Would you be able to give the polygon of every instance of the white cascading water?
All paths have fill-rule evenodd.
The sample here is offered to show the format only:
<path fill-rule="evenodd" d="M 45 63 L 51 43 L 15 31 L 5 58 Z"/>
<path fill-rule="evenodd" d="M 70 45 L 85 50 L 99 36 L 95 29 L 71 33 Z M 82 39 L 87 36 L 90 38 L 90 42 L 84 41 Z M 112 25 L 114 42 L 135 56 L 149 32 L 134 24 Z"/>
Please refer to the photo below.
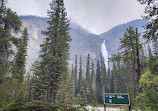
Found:
<path fill-rule="evenodd" d="M 101 48 L 102 56 L 103 56 L 105 61 L 106 69 L 108 68 L 108 52 L 106 47 L 105 40 L 104 40 L 101 46 Z"/>

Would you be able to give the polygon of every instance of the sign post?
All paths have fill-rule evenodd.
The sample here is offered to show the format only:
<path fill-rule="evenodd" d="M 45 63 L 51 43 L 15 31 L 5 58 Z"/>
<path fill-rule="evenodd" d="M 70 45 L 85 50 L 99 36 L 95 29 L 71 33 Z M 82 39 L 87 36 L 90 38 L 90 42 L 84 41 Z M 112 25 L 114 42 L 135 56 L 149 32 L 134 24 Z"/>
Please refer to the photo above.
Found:
<path fill-rule="evenodd" d="M 129 106 L 129 111 L 131 110 L 130 105 L 130 101 L 129 94 L 123 93 L 105 93 L 104 96 L 104 111 L 106 111 L 106 105 L 122 105 Z"/>
<path fill-rule="evenodd" d="M 106 111 L 106 105 L 104 103 L 104 111 Z"/>

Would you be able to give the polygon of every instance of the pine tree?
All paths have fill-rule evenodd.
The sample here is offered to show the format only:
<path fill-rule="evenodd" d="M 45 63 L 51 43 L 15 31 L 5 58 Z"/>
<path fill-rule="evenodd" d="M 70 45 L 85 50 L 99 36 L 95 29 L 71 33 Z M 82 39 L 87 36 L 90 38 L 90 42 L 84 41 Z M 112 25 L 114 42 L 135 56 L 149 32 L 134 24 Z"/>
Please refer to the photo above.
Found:
<path fill-rule="evenodd" d="M 71 78 L 73 82 L 74 79 L 74 65 L 72 63 L 71 72 Z"/>
<path fill-rule="evenodd" d="M 102 77 L 101 81 L 102 91 L 103 94 L 106 90 L 106 80 L 107 82 L 106 73 L 106 69 L 104 57 L 101 55 L 101 79 Z"/>
<path fill-rule="evenodd" d="M 153 56 L 150 62 L 153 61 L 152 65 L 151 63 L 150 65 L 150 69 L 152 73 L 156 75 L 158 74 L 157 72 L 158 70 L 157 71 L 158 63 L 158 18 L 157 20 L 158 16 L 158 9 L 157 0 L 138 0 L 141 4 L 146 5 L 145 12 L 146 16 L 145 14 L 144 19 L 148 21 L 147 25 L 145 27 L 145 34 L 143 35 L 146 40 L 147 38 L 147 41 L 151 42 L 152 40 L 153 46 L 153 50 L 154 58 Z"/>
<path fill-rule="evenodd" d="M 96 84 L 95 88 L 96 86 L 95 90 L 97 90 L 95 92 L 97 101 L 100 103 L 102 103 L 102 90 L 101 81 L 101 77 L 100 64 L 99 59 L 97 62 L 96 76 Z"/>
<path fill-rule="evenodd" d="M 22 33 L 22 39 L 21 40 L 23 41 L 20 41 L 19 48 L 15 58 L 15 64 L 13 68 L 14 68 L 13 71 L 13 75 L 12 76 L 18 79 L 23 81 L 25 72 L 26 72 L 25 69 L 26 59 L 27 51 L 28 37 L 28 33 L 26 27 Z"/>
<path fill-rule="evenodd" d="M 46 96 L 48 85 L 48 79 L 46 82 L 45 78 L 46 79 L 48 78 L 43 76 L 45 76 L 44 73 L 43 74 L 41 67 L 42 69 L 41 61 L 37 60 L 38 61 L 35 61 L 32 65 L 31 71 L 33 75 L 31 79 L 32 83 L 32 86 L 30 86 L 34 89 L 32 89 L 32 93 L 31 96 L 33 100 L 39 100 L 47 102 L 47 94 Z"/>
<path fill-rule="evenodd" d="M 110 87 L 110 92 L 111 92 L 115 93 L 113 92 L 118 93 L 119 91 L 120 83 L 119 85 L 120 78 L 119 80 L 117 70 L 116 63 L 114 60 L 112 63 L 113 65 L 111 73 L 112 71 L 112 73 L 110 77 L 111 77 L 110 81 L 111 79 L 110 84 L 111 84 Z"/>
<path fill-rule="evenodd" d="M 87 59 L 86 72 L 86 86 L 88 87 L 90 84 L 90 55 L 88 53 Z"/>
<path fill-rule="evenodd" d="M 49 18 L 48 22 L 48 26 L 47 31 L 44 31 L 43 34 L 47 37 L 41 46 L 40 60 L 39 65 L 36 70 L 40 73 L 35 73 L 35 77 L 36 75 L 38 78 L 36 85 L 36 88 L 41 91 L 40 92 L 36 92 L 36 98 L 44 102 L 56 102 L 61 100 L 57 100 L 57 95 L 59 95 L 58 92 L 60 91 L 64 81 L 66 83 L 69 76 L 68 66 L 69 52 L 69 43 L 71 40 L 69 34 L 69 21 L 67 17 L 66 18 L 67 15 L 64 7 L 64 3 L 63 0 L 53 0 L 50 4 L 50 9 L 48 12 Z"/>
<path fill-rule="evenodd" d="M 74 65 L 72 63 L 71 72 L 71 80 L 74 85 Z"/>
<path fill-rule="evenodd" d="M 157 17 L 158 19 L 158 13 L 157 13 L 158 11 L 157 0 L 138 0 L 141 4 L 146 5 L 145 11 L 144 11 L 146 15 L 145 14 L 144 19 L 148 21 L 147 25 L 145 27 L 146 31 L 145 32 L 144 39 L 145 37 L 148 41 L 153 40 L 157 43 L 156 44 L 158 43 L 158 38 L 157 34 L 158 36 L 158 30 L 157 32 L 158 28 L 157 29 L 158 25 L 157 23 L 158 21 Z M 158 50 L 158 45 L 156 48 L 157 52 Z"/>
<path fill-rule="evenodd" d="M 75 84 L 74 73 L 74 65 L 72 63 L 71 71 L 70 82 L 72 85 L 72 95 L 74 98 L 75 90 L 75 86 L 74 82 Z"/>
<path fill-rule="evenodd" d="M 116 93 L 120 93 L 118 92 L 122 93 L 125 92 L 126 87 L 125 84 L 125 79 L 124 81 L 125 75 L 122 73 L 124 73 L 124 69 L 122 68 L 121 63 L 122 58 L 120 53 L 119 53 L 115 55 L 111 55 L 113 56 L 109 59 L 110 61 L 110 63 L 111 61 L 113 65 L 112 69 L 111 73 L 112 71 L 113 79 L 113 86 L 115 94 Z"/>
<path fill-rule="evenodd" d="M 85 87 L 87 95 L 87 99 L 89 103 L 90 101 L 90 85 L 91 87 L 90 78 L 90 55 L 88 54 L 87 58 L 86 71 L 85 76 L 86 74 L 85 83 L 86 83 L 85 86 L 87 87 Z"/>
<path fill-rule="evenodd" d="M 123 38 L 122 38 L 120 42 L 121 44 L 120 48 L 118 48 L 122 50 L 121 54 L 122 52 L 123 61 L 127 63 L 128 65 L 129 63 L 129 69 L 133 68 L 132 69 L 132 72 L 130 73 L 134 74 L 134 76 L 135 78 L 135 73 L 136 75 L 136 79 L 137 77 L 136 83 L 137 89 L 139 85 L 139 81 L 141 74 L 141 64 L 140 55 L 140 51 L 142 48 L 142 43 L 141 45 L 139 38 L 140 40 L 139 36 L 140 38 L 140 32 L 139 34 L 137 29 L 136 27 L 135 31 L 133 27 L 129 27 L 126 31 Z M 132 79 L 136 80 L 134 78 Z"/>
<path fill-rule="evenodd" d="M 19 39 L 14 37 L 13 34 L 16 34 L 20 32 L 21 24 L 21 22 L 16 13 L 11 10 L 11 9 L 6 7 L 6 0 L 0 0 L 0 83 L 5 79 L 6 75 L 10 72 L 11 62 L 9 59 L 9 57 L 13 56 L 14 52 L 12 49 L 13 43 L 16 47 L 18 44 Z"/>
<path fill-rule="evenodd" d="M 26 82 L 26 101 L 29 102 L 32 100 L 32 82 L 33 84 L 32 79 L 33 81 L 31 73 L 32 72 L 28 72 L 26 75 L 26 80 L 25 78 Z"/>
<path fill-rule="evenodd" d="M 0 107 L 6 107 L 7 103 L 11 103 L 11 102 L 19 100 L 20 102 L 22 96 L 17 96 L 20 97 L 20 98 L 17 98 L 15 95 L 15 90 L 19 88 L 17 85 L 17 80 L 16 80 L 12 77 L 13 71 L 12 69 L 14 61 L 20 50 L 20 49 L 22 42 L 21 38 L 17 38 L 16 35 L 19 34 L 20 34 L 21 26 L 21 22 L 16 13 L 6 6 L 6 0 L 0 0 Z M 11 58 L 13 59 L 10 59 Z"/>
<path fill-rule="evenodd" d="M 17 88 L 19 88 L 14 91 L 16 92 L 15 95 L 16 93 L 15 97 L 16 101 L 21 101 L 24 97 L 24 75 L 26 72 L 25 68 L 26 62 L 27 49 L 28 39 L 28 33 L 26 27 L 22 33 L 22 36 L 19 43 L 19 48 L 17 53 L 15 57 L 15 61 L 13 67 L 12 77 L 16 79 L 17 79 Z"/>
<path fill-rule="evenodd" d="M 74 95 L 76 98 L 78 91 L 77 93 L 77 89 L 78 77 L 77 79 L 78 75 L 78 60 L 77 53 L 75 57 L 75 61 L 74 74 L 74 85 L 75 89 L 74 87 L 75 92 L 74 90 Z"/>
<path fill-rule="evenodd" d="M 107 85 L 105 92 L 106 93 L 110 93 L 110 89 L 111 85 L 110 87 L 111 80 L 110 82 L 111 78 L 111 70 L 109 66 L 108 65 L 107 74 L 107 80 L 106 87 Z M 108 63 L 109 65 L 109 62 Z"/>
<path fill-rule="evenodd" d="M 81 88 L 83 85 L 83 78 L 82 69 L 83 71 L 82 64 L 82 57 L 80 55 L 80 61 L 79 65 L 80 63 L 79 68 L 79 76 L 78 83 L 78 87 L 77 90 L 78 88 L 78 93 L 80 93 Z"/>
<path fill-rule="evenodd" d="M 90 89 L 91 87 L 90 92 L 92 100 L 95 100 L 95 87 L 96 77 L 94 67 L 94 63 L 92 61 L 91 66 L 91 85 Z"/>

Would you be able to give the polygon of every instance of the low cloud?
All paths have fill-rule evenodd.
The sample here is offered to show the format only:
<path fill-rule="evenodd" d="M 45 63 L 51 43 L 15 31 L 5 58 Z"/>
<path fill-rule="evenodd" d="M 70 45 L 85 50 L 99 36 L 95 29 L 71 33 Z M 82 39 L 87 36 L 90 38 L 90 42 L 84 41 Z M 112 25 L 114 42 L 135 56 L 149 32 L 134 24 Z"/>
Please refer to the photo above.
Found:
<path fill-rule="evenodd" d="M 107 31 L 111 28 L 117 25 L 131 21 L 136 19 L 140 19 L 143 14 L 144 10 L 144 6 L 140 5 L 137 1 L 138 0 L 65 0 L 65 6 L 67 10 L 69 17 L 70 17 L 72 22 L 75 22 L 79 24 L 88 30 L 94 33 L 99 34 L 103 32 Z M 30 15 L 47 16 L 47 11 L 49 8 L 49 2 L 51 2 L 51 0 L 8 0 L 8 5 L 15 11 L 20 15 Z"/>

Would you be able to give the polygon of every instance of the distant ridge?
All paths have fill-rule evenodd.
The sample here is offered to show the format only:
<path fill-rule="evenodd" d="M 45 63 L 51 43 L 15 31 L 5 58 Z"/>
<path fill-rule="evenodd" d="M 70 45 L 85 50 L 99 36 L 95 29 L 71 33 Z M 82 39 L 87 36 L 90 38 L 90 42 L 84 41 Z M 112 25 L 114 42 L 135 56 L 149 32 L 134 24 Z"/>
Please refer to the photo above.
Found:
<path fill-rule="evenodd" d="M 143 32 L 144 30 L 142 26 L 143 26 L 147 23 L 145 20 L 139 19 L 127 23 L 125 24 L 119 25 L 106 32 L 101 34 L 102 35 L 97 35 L 90 32 L 83 28 L 79 25 L 75 23 L 70 23 L 70 33 L 72 40 L 72 41 L 70 44 L 71 48 L 70 49 L 70 67 L 73 63 L 74 65 L 75 55 L 77 54 L 79 59 L 80 54 L 82 56 L 83 60 L 83 64 L 85 67 L 86 63 L 86 59 L 88 52 L 91 56 L 91 62 L 94 61 L 92 62 L 96 63 L 97 59 L 100 58 L 101 50 L 101 45 L 105 39 L 105 43 L 109 54 L 115 54 L 117 53 L 117 49 L 120 44 L 119 43 L 121 37 L 122 39 L 124 31 L 130 26 L 137 27 L 139 30 L 139 32 Z M 28 28 L 29 36 L 29 43 L 27 61 L 27 69 L 29 69 L 31 65 L 38 57 L 40 47 L 39 47 L 41 43 L 44 38 L 44 35 L 41 34 L 41 31 L 46 30 L 47 26 L 47 23 L 46 23 L 48 19 L 47 17 L 27 16 L 19 16 L 20 18 L 23 22 L 23 26 Z"/>
<path fill-rule="evenodd" d="M 113 28 L 108 31 L 101 34 L 100 33 L 100 38 L 104 39 L 106 42 L 107 48 L 110 54 L 116 54 L 118 52 L 117 49 L 120 44 L 119 41 L 120 43 L 120 38 L 122 38 L 124 33 L 128 27 L 129 28 L 131 26 L 135 28 L 138 28 L 139 34 L 140 32 L 144 32 L 144 30 L 143 26 L 144 26 L 148 23 L 144 20 L 142 19 L 138 19 L 124 24 L 119 25 Z"/>
<path fill-rule="evenodd" d="M 134 20 L 130 22 L 126 23 L 116 26 L 108 31 L 101 34 L 99 35 L 103 37 L 107 35 L 112 33 L 115 34 L 123 34 L 121 33 L 125 32 L 125 30 L 131 26 L 135 28 L 142 29 L 142 27 L 148 22 L 143 19 L 136 19 L 138 20 Z"/>
<path fill-rule="evenodd" d="M 23 15 L 19 16 L 19 17 L 21 20 L 34 19 L 40 19 L 44 21 L 47 21 L 48 19 L 48 17 L 42 17 L 30 15 L 28 16 L 21 16 Z"/>

